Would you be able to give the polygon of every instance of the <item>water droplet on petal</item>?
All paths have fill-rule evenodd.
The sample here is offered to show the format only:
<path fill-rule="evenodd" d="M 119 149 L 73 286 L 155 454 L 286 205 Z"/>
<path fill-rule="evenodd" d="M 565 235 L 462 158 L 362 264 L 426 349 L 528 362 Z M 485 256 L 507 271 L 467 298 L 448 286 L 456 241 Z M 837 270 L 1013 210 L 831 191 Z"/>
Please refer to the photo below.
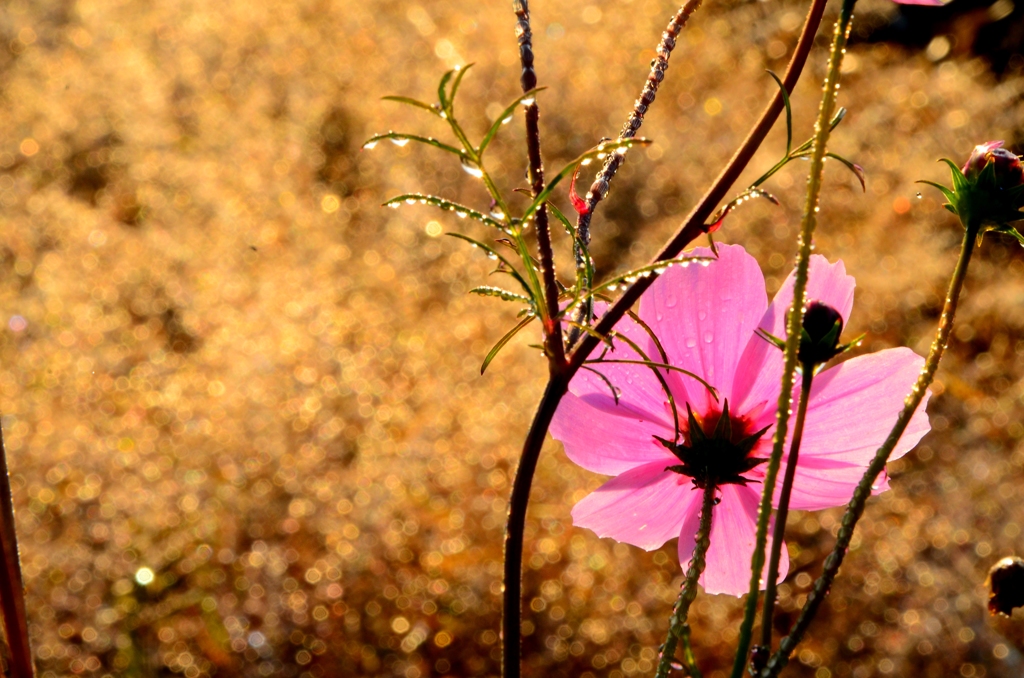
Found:
<path fill-rule="evenodd" d="M 714 338 L 713 333 L 709 332 L 704 332 L 703 337 L 704 342 L 709 344 L 712 343 Z"/>
<path fill-rule="evenodd" d="M 692 338 L 694 337 L 688 337 L 685 343 L 687 348 L 693 348 L 697 345 L 696 339 Z"/>

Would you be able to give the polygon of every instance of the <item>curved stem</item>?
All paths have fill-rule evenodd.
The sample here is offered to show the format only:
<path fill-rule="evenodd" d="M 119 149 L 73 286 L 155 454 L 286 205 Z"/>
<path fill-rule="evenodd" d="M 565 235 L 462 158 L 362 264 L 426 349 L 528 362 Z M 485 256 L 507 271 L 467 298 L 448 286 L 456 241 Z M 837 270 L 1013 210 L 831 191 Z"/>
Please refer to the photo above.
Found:
<path fill-rule="evenodd" d="M 765 475 L 751 566 L 750 589 L 739 634 L 739 642 L 731 676 L 741 678 L 749 649 L 756 610 L 776 478 L 784 449 L 791 403 L 794 372 L 797 364 L 802 319 L 813 234 L 816 223 L 826 148 L 831 129 L 829 123 L 834 108 L 840 72 L 856 0 L 844 0 L 835 28 L 815 133 L 807 191 L 799 238 L 792 304 L 787 315 L 787 334 L 783 375 L 777 409 L 773 449 Z"/>
<path fill-rule="evenodd" d="M 567 390 L 568 378 L 555 376 L 550 379 L 543 395 L 524 443 L 524 449 L 513 483 L 506 529 L 504 549 L 503 635 L 503 678 L 518 678 L 520 674 L 521 640 L 521 618 L 523 542 L 526 512 L 530 490 L 541 448 L 558 403 Z"/>
<path fill-rule="evenodd" d="M 842 563 L 853 535 L 856 524 L 863 513 L 867 499 L 871 495 L 872 487 L 921 402 L 933 378 L 948 342 L 967 270 L 978 236 L 978 227 L 967 226 L 960 254 L 949 287 L 936 336 L 922 370 L 885 442 L 878 450 L 858 485 L 843 517 L 835 546 L 825 561 L 823 572 L 815 582 L 806 604 L 787 636 L 782 639 L 779 650 L 773 655 L 760 675 L 764 678 L 777 675 L 787 663 L 790 655 L 799 643 L 828 593 Z"/>
<path fill-rule="evenodd" d="M 558 300 L 559 292 L 555 275 L 554 259 L 546 204 L 542 204 L 535 213 L 534 220 L 537 230 L 538 252 L 543 284 L 545 311 L 542 316 L 545 352 L 549 362 L 549 368 L 552 375 L 564 369 L 565 355 L 559 316 Z M 527 0 L 514 0 L 513 6 L 517 19 L 516 29 L 522 67 L 521 86 L 524 93 L 536 88 L 537 79 L 533 64 L 534 60 L 528 3 Z M 544 190 L 544 174 L 540 148 L 539 119 L 539 109 L 535 96 L 533 102 L 526 107 L 525 118 L 529 167 L 528 172 L 534 199 Z"/>
<path fill-rule="evenodd" d="M 35 675 L 28 632 L 23 580 L 20 566 L 19 551 L 15 526 L 12 493 L 3 439 L 0 430 L 0 559 L 0 610 L 3 616 L 4 631 L 11 655 L 11 676 L 30 678 Z"/>
<path fill-rule="evenodd" d="M 762 644 L 769 652 L 771 647 L 773 613 L 777 595 L 777 585 L 789 506 L 798 463 L 799 454 L 813 379 L 813 365 L 805 365 L 796 420 L 794 425 L 793 436 L 778 504 L 769 563 L 764 604 L 762 615 Z"/>
<path fill-rule="evenodd" d="M 704 489 L 699 525 L 695 540 L 695 546 L 675 608 L 671 617 L 667 639 L 661 648 L 662 652 L 655 678 L 666 678 L 673 667 L 678 642 L 681 636 L 689 635 L 688 616 L 689 610 L 696 596 L 698 581 L 706 566 L 706 554 L 709 547 L 713 508 L 715 501 L 716 486 L 709 483 Z M 687 653 L 688 667 L 691 677 L 696 678 L 700 675 L 691 653 Z"/>
<path fill-rule="evenodd" d="M 599 336 L 606 336 L 656 278 L 656 273 L 636 281 L 606 312 L 594 333 L 589 333 L 580 341 L 563 372 L 550 377 L 524 444 L 519 466 L 514 479 L 506 528 L 503 606 L 503 677 L 516 678 L 520 675 L 521 568 L 526 507 L 537 462 L 548 427 L 571 378 L 581 367 L 600 341 Z M 676 234 L 656 257 L 655 262 L 673 258 L 688 244 L 704 233 L 703 224 L 750 161 L 784 107 L 781 92 L 777 92 L 740 147 Z M 823 13 L 826 0 L 813 0 L 800 37 L 783 80 L 787 91 L 792 91 L 803 70 Z"/>

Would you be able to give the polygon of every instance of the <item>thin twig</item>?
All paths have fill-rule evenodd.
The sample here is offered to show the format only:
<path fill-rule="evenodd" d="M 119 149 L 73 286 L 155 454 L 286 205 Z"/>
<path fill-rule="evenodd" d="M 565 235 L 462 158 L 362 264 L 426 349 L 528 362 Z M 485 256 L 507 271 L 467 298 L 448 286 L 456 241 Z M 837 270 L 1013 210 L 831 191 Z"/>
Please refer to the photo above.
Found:
<path fill-rule="evenodd" d="M 643 123 L 644 117 L 655 98 L 669 64 L 669 58 L 676 45 L 677 37 L 691 15 L 700 8 L 703 0 L 688 0 L 672 17 L 663 33 L 657 49 L 657 57 L 652 61 L 651 69 L 643 88 L 619 134 L 619 138 L 633 138 Z M 594 210 L 607 193 L 611 181 L 626 157 L 621 154 L 609 154 L 586 196 L 587 212 L 578 214 L 576 228 L 578 237 L 584 247 L 590 245 L 590 223 Z M 577 309 L 575 321 L 589 325 L 594 303 L 589 299 Z M 586 251 L 577 246 L 574 250 L 578 275 L 586 267 Z M 570 332 L 569 345 L 575 343 L 579 336 L 579 331 L 575 329 Z"/>
<path fill-rule="evenodd" d="M 843 517 L 835 546 L 825 561 L 823 571 L 816 581 L 798 618 L 760 675 L 765 678 L 777 675 L 785 665 L 806 631 L 828 593 L 846 554 L 857 523 L 872 492 L 872 487 L 925 395 L 948 343 L 959 299 L 972 253 L 977 240 L 978 228 L 970 225 L 966 230 L 957 264 L 952 276 L 936 336 L 924 365 L 887 439 L 879 449 L 858 485 Z"/>
<path fill-rule="evenodd" d="M 14 518 L 14 512 L 10 480 L 2 434 L 0 429 L 0 548 L 2 560 L 0 571 L 0 610 L 3 616 L 4 629 L 11 655 L 11 675 L 20 678 L 30 678 L 35 675 L 28 632 L 27 617 L 24 595 L 24 590 Z"/>
<path fill-rule="evenodd" d="M 541 449 L 550 423 L 571 378 L 601 341 L 598 337 L 607 335 L 657 277 L 653 274 L 634 282 L 603 316 L 594 333 L 588 333 L 573 351 L 570 362 L 562 373 L 551 377 L 539 404 L 524 444 L 519 466 L 514 478 L 505 538 L 503 634 L 503 675 L 507 678 L 516 678 L 520 675 L 521 637 L 521 578 L 525 515 L 532 483 Z M 704 223 L 747 165 L 784 108 L 782 94 L 777 92 L 740 147 L 677 232 L 656 258 L 655 262 L 674 258 L 691 242 L 704 233 Z M 825 8 L 825 0 L 813 0 L 800 37 L 783 80 L 786 90 L 791 93 L 802 72 Z"/>
<path fill-rule="evenodd" d="M 773 448 L 765 473 L 751 564 L 751 579 L 731 678 L 741 678 L 747 659 L 758 600 L 776 478 L 779 469 L 787 435 L 794 377 L 797 364 L 803 313 L 813 235 L 816 225 L 826 149 L 831 130 L 830 121 L 835 104 L 841 67 L 856 0 L 844 0 L 835 27 L 818 117 L 815 126 L 815 137 L 811 156 L 807 191 L 798 243 L 798 254 L 795 268 L 792 302 L 787 314 L 784 366 L 777 408 Z"/>
<path fill-rule="evenodd" d="M 663 33 L 657 49 L 657 55 L 651 64 L 651 69 L 643 88 L 619 134 L 619 138 L 633 138 L 643 123 L 644 117 L 655 98 L 669 64 L 669 58 L 676 45 L 677 37 L 691 15 L 700 8 L 703 0 L 688 0 L 672 17 Z M 590 241 L 589 226 L 594 209 L 607 193 L 610 182 L 624 160 L 624 155 L 613 154 L 608 157 L 586 196 L 588 211 L 578 216 L 577 229 L 579 236 L 587 245 Z"/>
<path fill-rule="evenodd" d="M 534 217 L 537 233 L 539 261 L 544 285 L 544 302 L 548 309 L 544 321 L 545 348 L 551 374 L 556 374 L 564 369 L 565 355 L 559 316 L 558 299 L 559 291 L 556 279 L 547 208 L 542 204 L 537 210 Z M 522 67 L 521 86 L 524 93 L 536 88 L 537 78 L 535 73 L 529 12 L 527 0 L 514 0 L 513 5 L 517 18 L 516 31 Z M 545 188 L 540 145 L 539 122 L 539 109 L 535 98 L 526 108 L 525 118 L 530 180 L 532 194 L 535 199 Z"/>

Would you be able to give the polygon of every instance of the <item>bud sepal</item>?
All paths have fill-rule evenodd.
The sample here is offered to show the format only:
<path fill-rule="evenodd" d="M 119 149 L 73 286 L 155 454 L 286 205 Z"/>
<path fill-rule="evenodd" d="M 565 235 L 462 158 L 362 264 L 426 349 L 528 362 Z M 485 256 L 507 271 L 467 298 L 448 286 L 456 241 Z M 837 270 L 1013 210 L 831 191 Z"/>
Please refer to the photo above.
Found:
<path fill-rule="evenodd" d="M 991 231 L 1008 234 L 1024 244 L 1024 236 L 1010 224 L 1024 219 L 1024 213 L 1020 209 L 1024 204 L 1024 170 L 1019 157 L 1002 147 L 1002 140 L 978 145 L 962 168 L 948 158 L 941 159 L 950 167 L 953 186 L 949 187 L 930 181 L 919 181 L 939 189 L 947 200 L 945 208 L 959 217 L 965 228 L 975 230 L 981 234 Z"/>

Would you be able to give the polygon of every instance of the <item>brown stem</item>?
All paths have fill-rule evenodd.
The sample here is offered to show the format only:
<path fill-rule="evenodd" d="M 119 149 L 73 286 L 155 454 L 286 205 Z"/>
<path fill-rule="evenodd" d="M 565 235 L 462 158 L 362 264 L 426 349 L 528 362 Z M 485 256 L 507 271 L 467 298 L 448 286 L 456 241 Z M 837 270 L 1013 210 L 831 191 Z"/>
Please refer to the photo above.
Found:
<path fill-rule="evenodd" d="M 23 581 L 20 564 L 11 487 L 1 429 L 0 432 L 0 547 L 2 562 L 0 569 L 0 610 L 3 616 L 4 629 L 11 655 L 11 675 L 17 678 L 30 678 L 35 675 L 28 633 Z"/>
<path fill-rule="evenodd" d="M 545 352 L 549 360 L 549 368 L 552 375 L 564 370 L 565 354 L 559 317 L 558 299 L 559 291 L 556 280 L 552 245 L 546 205 L 542 204 L 536 212 L 534 218 L 537 234 L 539 259 L 544 288 L 544 300 L 547 310 L 544 320 Z M 522 67 L 521 86 L 524 93 L 536 88 L 537 79 L 533 64 L 532 35 L 527 0 L 514 0 L 513 5 L 517 18 L 516 31 Z M 539 110 L 535 97 L 525 110 L 526 137 L 529 163 L 529 176 L 533 198 L 537 197 L 544 189 L 544 176 L 540 145 L 539 122 Z"/>
<path fill-rule="evenodd" d="M 567 390 L 568 377 L 553 376 L 549 381 L 524 443 L 524 449 L 513 485 L 506 528 L 504 555 L 503 665 L 503 678 L 520 678 L 521 639 L 521 619 L 523 538 L 529 495 L 540 451 L 558 404 Z"/>
<path fill-rule="evenodd" d="M 505 547 L 503 609 L 503 677 L 518 678 L 520 674 L 521 640 L 521 578 L 525 517 L 532 482 L 541 449 L 550 423 L 571 378 L 582 365 L 597 344 L 597 339 L 588 334 L 574 351 L 564 370 L 551 376 L 533 419 L 514 479 L 506 528 Z M 784 106 L 781 93 L 777 93 L 729 163 L 676 234 L 657 257 L 657 261 L 673 257 L 703 232 L 703 223 L 734 183 L 768 133 Z M 783 79 L 786 90 L 791 93 L 805 64 L 824 10 L 825 0 L 813 0 L 803 30 Z M 606 335 L 653 281 L 653 277 L 638 279 L 605 314 L 598 326 L 598 331 Z M 532 73 L 532 48 L 529 53 Z M 517 16 L 520 3 L 516 2 Z"/>

